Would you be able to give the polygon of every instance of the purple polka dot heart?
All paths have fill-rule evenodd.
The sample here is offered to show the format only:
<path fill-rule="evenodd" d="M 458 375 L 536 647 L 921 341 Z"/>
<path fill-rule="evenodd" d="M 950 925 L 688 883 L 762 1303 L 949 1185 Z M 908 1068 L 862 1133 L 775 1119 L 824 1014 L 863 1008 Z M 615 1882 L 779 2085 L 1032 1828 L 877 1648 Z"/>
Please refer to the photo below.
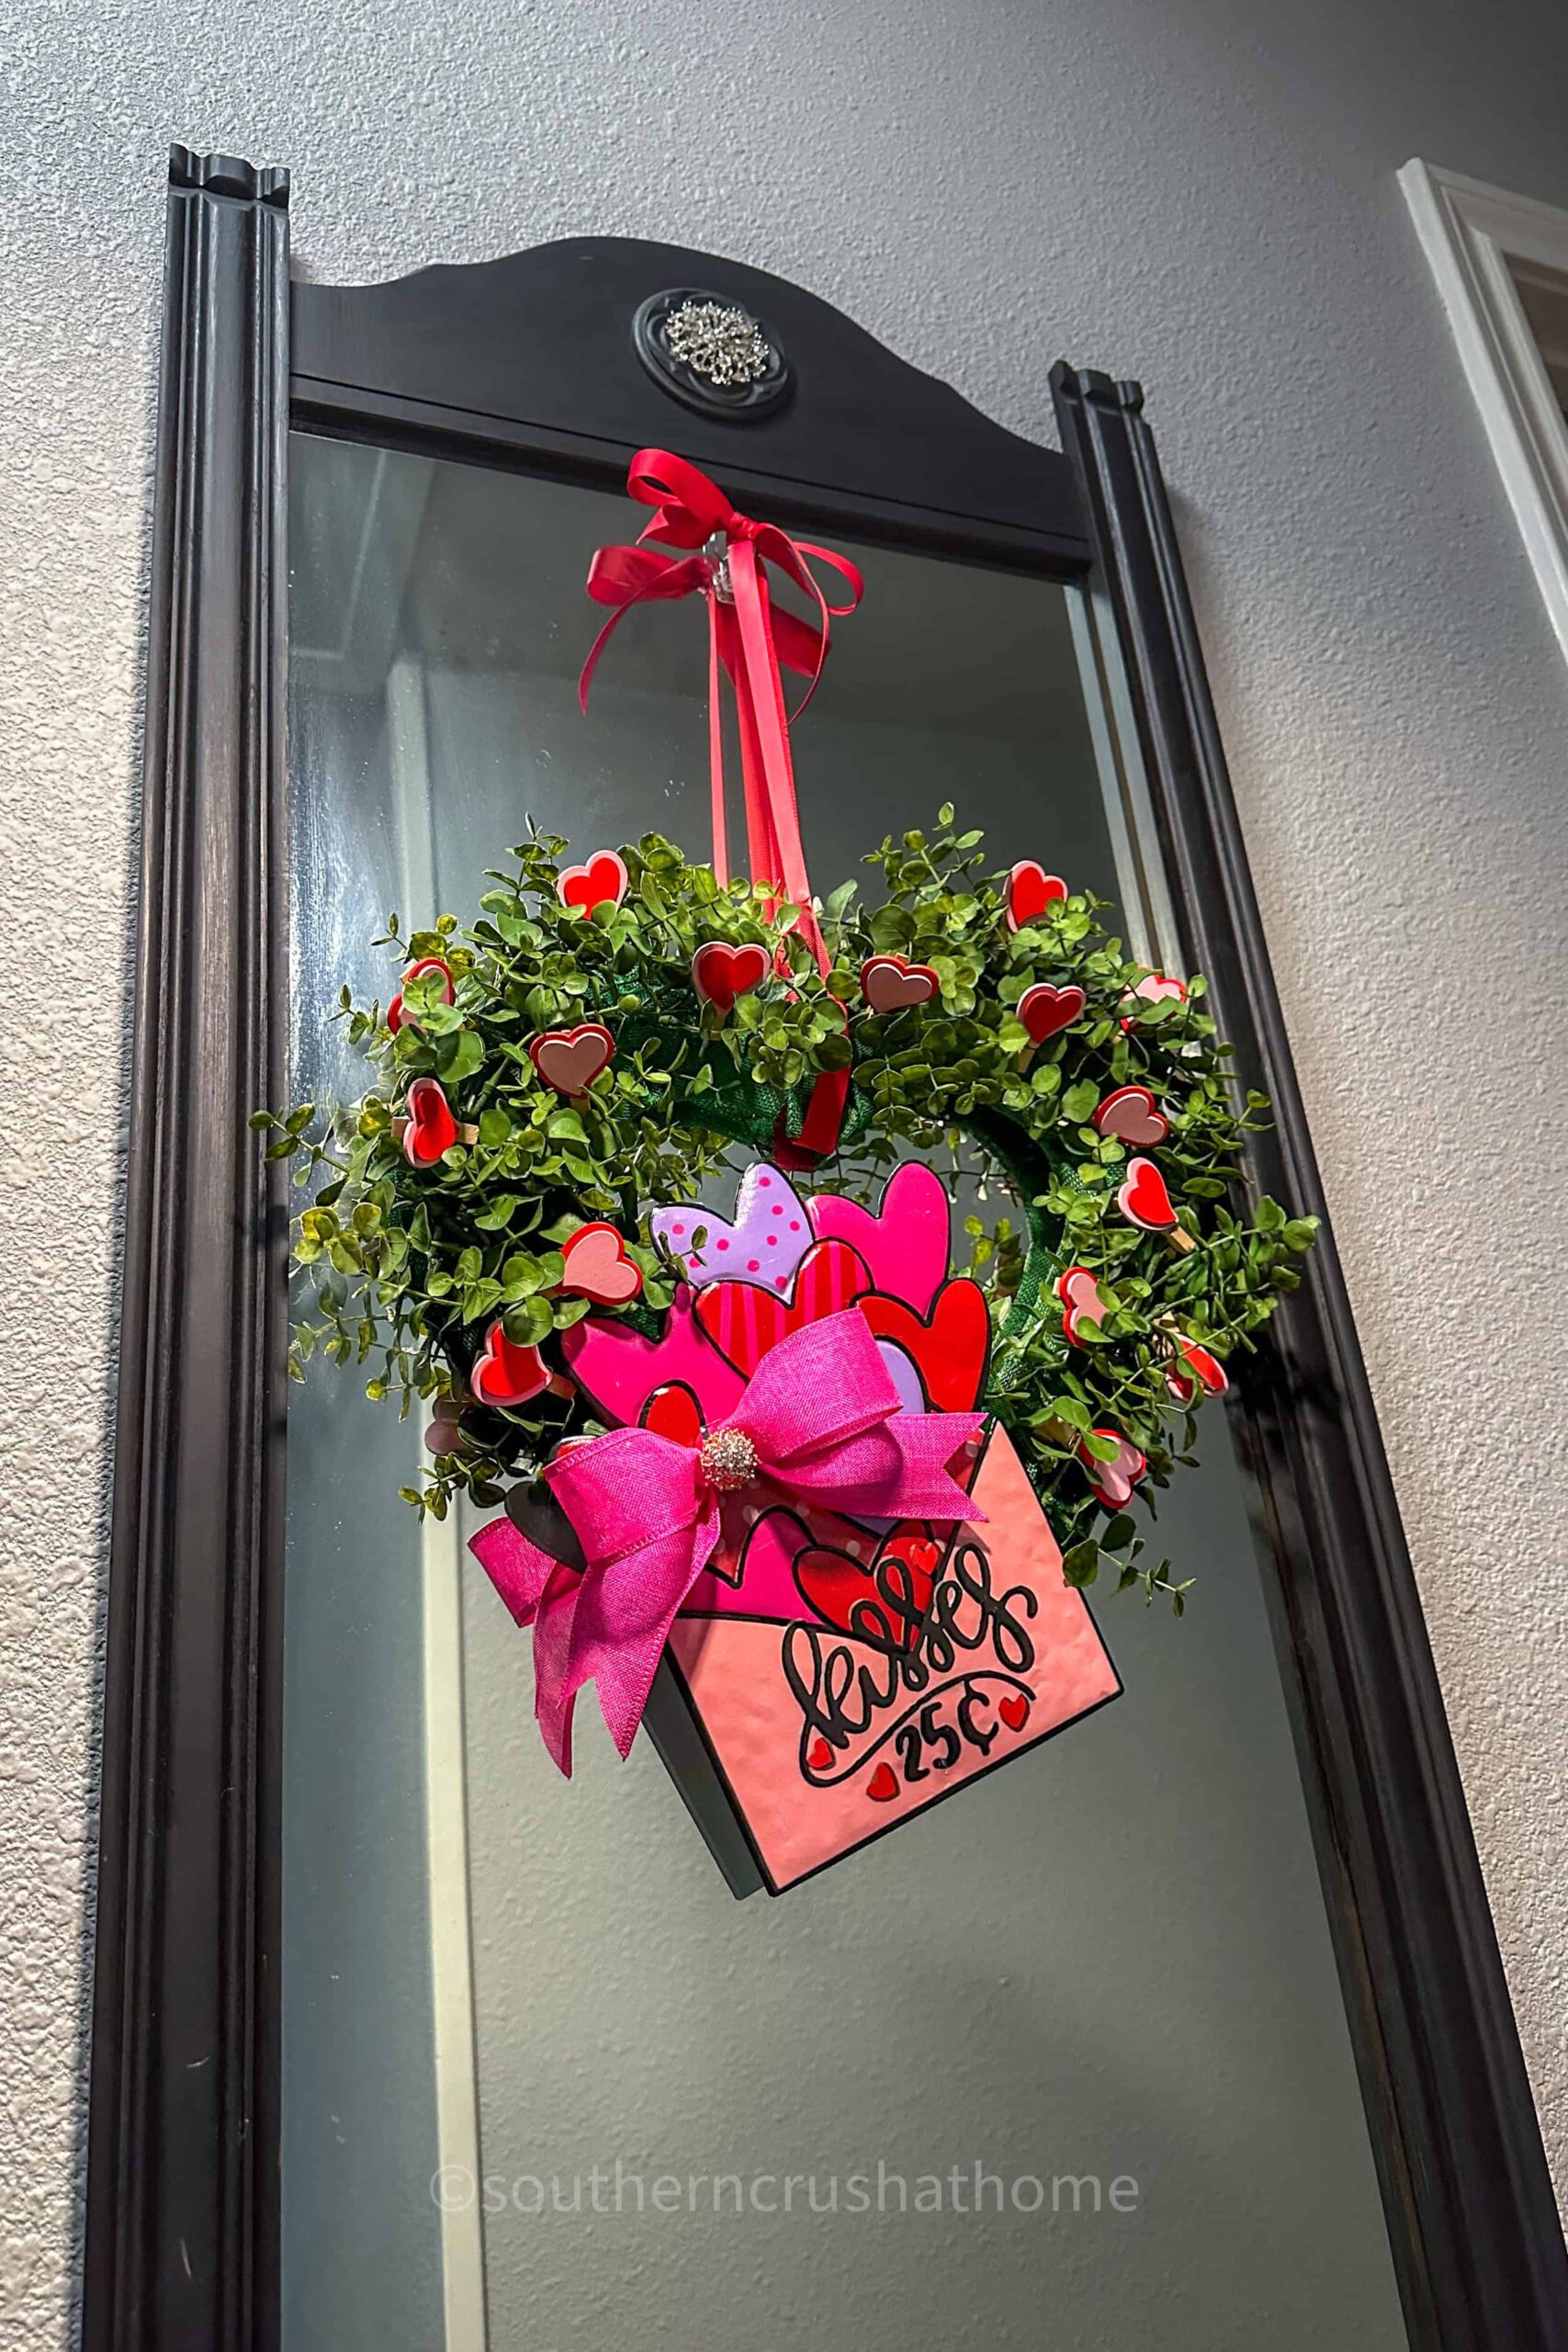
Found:
<path fill-rule="evenodd" d="M 738 1191 L 733 1222 L 700 1204 L 682 1204 L 655 1210 L 650 1222 L 653 1239 L 674 1260 L 694 1288 L 721 1279 L 746 1282 L 784 1293 L 814 1238 L 804 1204 L 785 1174 L 769 1163 L 755 1163 L 743 1172 Z"/>

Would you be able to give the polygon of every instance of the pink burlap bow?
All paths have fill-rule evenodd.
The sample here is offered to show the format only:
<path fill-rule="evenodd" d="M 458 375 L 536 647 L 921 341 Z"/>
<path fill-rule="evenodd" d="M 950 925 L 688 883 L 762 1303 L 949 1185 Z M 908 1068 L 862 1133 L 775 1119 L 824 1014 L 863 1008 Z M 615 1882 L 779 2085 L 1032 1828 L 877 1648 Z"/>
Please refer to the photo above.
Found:
<path fill-rule="evenodd" d="M 956 1521 L 982 1517 L 946 1466 L 981 1428 L 981 1414 L 906 1413 L 866 1321 L 852 1307 L 787 1335 L 762 1359 L 731 1416 L 690 1446 L 642 1428 L 618 1430 L 564 1450 L 545 1473 L 582 1545 L 582 1568 L 557 1561 L 502 1517 L 479 1532 L 469 1544 L 520 1626 L 534 1626 L 536 1717 L 547 1749 L 562 1772 L 570 1777 L 574 1696 L 592 1679 L 612 1739 L 624 1758 L 628 1751 L 675 1616 L 719 1539 L 719 1490 L 736 1483 L 733 1463 L 782 1495 L 862 1517 Z"/>

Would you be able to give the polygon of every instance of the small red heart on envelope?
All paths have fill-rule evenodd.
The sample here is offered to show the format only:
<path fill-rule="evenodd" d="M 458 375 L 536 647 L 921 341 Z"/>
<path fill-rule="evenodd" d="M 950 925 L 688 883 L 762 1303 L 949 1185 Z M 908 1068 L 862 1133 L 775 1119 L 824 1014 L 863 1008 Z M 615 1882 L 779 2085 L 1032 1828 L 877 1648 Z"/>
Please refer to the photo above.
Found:
<path fill-rule="evenodd" d="M 1030 1711 L 1030 1700 L 1023 1693 L 1015 1693 L 1003 1698 L 999 1702 L 998 1713 L 1003 1723 L 1010 1728 L 1016 1731 L 1022 1728 Z"/>
<path fill-rule="evenodd" d="M 601 851 L 585 864 L 562 870 L 557 882 L 558 893 L 562 906 L 587 913 L 599 904 L 608 902 L 618 907 L 628 887 L 628 872 L 621 856 L 614 851 Z"/>
<path fill-rule="evenodd" d="M 1034 1046 L 1069 1026 L 1082 1015 L 1086 1001 L 1083 990 L 1076 985 L 1061 988 L 1039 982 L 1024 991 L 1017 1008 L 1018 1017 L 1025 1027 Z"/>
<path fill-rule="evenodd" d="M 627 1254 L 622 1237 L 612 1224 L 597 1221 L 580 1227 L 562 1245 L 564 1269 L 558 1287 L 607 1306 L 625 1304 L 639 1295 L 643 1280 L 640 1269 Z"/>
<path fill-rule="evenodd" d="M 544 1031 L 530 1040 L 527 1050 L 541 1080 L 568 1097 L 581 1095 L 607 1065 L 614 1055 L 614 1040 L 608 1029 L 599 1023 L 587 1023 L 568 1030 Z"/>

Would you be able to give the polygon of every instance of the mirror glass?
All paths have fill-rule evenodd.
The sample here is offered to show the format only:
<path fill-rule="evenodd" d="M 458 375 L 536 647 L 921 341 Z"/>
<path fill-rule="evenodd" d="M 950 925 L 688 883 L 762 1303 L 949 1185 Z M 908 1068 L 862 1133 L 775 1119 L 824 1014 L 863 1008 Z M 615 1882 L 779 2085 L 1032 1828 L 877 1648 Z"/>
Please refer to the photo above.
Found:
<path fill-rule="evenodd" d="M 619 1765 L 590 1706 L 581 1711 L 576 1778 L 559 1781 L 533 1727 L 531 1653 L 452 1522 L 423 1528 L 396 1494 L 416 1473 L 421 1431 L 363 1396 L 363 1376 L 320 1368 L 290 1395 L 286 1700 L 284 2285 L 288 2352 L 768 2348 L 851 2341 L 872 2352 L 941 2343 L 1252 2352 L 1390 2351 L 1405 2343 L 1267 1606 L 1274 1567 L 1254 1533 L 1224 1408 L 1205 1415 L 1206 1461 L 1164 1503 L 1164 1544 L 1197 1579 L 1186 1620 L 1096 1591 L 1091 1606 L 1124 1686 L 1117 1701 L 783 1897 L 735 1900 L 649 1739 Z M 650 606 L 626 622 L 581 716 L 576 674 L 597 622 L 582 589 L 592 550 L 636 533 L 627 501 L 558 481 L 300 435 L 291 453 L 294 1093 L 323 1102 L 360 1091 L 333 1013 L 341 984 L 384 997 L 383 917 L 468 916 L 526 813 L 588 853 L 654 827 L 707 852 L 706 635 L 697 605 Z M 1089 617 L 1077 593 L 1049 581 L 838 540 L 865 569 L 867 592 L 795 738 L 804 831 L 818 888 L 860 872 L 864 851 L 953 799 L 1000 865 L 1032 855 L 1117 904 L 1135 951 L 1156 962 L 1159 891 L 1130 780 L 1110 772 L 1113 716 L 1086 686 Z"/>

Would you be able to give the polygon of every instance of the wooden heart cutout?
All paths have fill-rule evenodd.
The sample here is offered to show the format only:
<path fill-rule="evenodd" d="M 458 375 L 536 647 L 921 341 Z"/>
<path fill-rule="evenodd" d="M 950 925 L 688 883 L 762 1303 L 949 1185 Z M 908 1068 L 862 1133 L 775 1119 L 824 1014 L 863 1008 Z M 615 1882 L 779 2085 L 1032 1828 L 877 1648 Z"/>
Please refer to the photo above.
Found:
<path fill-rule="evenodd" d="M 568 1030 L 550 1030 L 532 1037 L 527 1049 L 540 1080 L 565 1096 L 573 1097 L 582 1094 L 614 1057 L 613 1035 L 601 1023 L 587 1023 Z"/>
<path fill-rule="evenodd" d="M 1173 1362 L 1167 1373 L 1168 1388 L 1179 1403 L 1187 1404 L 1201 1387 L 1207 1395 L 1224 1395 L 1229 1387 L 1228 1376 L 1224 1366 L 1210 1351 L 1184 1335 L 1178 1335 L 1173 1343 Z M 1178 1367 L 1184 1363 L 1185 1371 Z"/>
<path fill-rule="evenodd" d="M 866 1794 L 873 1800 L 879 1803 L 890 1802 L 898 1795 L 899 1790 L 897 1778 L 887 1762 L 884 1760 L 878 1764 L 867 1786 Z"/>
<path fill-rule="evenodd" d="M 857 1302 L 870 1287 L 869 1275 L 860 1256 L 843 1241 L 831 1238 L 814 1243 L 801 1259 L 792 1287 L 786 1275 L 777 1276 L 778 1290 L 770 1291 L 751 1282 L 722 1281 L 707 1284 L 696 1294 L 694 1310 L 698 1321 L 725 1357 L 749 1379 L 767 1351 L 794 1330 Z"/>
<path fill-rule="evenodd" d="M 1128 1220 L 1146 1230 L 1166 1231 L 1177 1227 L 1177 1215 L 1161 1171 L 1151 1160 L 1141 1157 L 1133 1159 L 1128 1164 L 1126 1178 L 1117 1193 L 1118 1206 Z"/>
<path fill-rule="evenodd" d="M 544 1393 L 551 1385 L 551 1374 L 536 1346 L 514 1343 L 508 1338 L 499 1318 L 490 1328 L 469 1375 L 469 1388 L 479 1402 L 497 1407 L 517 1407 Z"/>
<path fill-rule="evenodd" d="M 1058 876 L 1047 874 L 1037 861 L 1026 860 L 1016 863 L 1010 873 L 1007 922 L 1009 930 L 1015 933 L 1039 919 L 1052 904 L 1066 900 L 1068 894 L 1066 883 Z"/>
<path fill-rule="evenodd" d="M 984 1382 L 991 1327 L 985 1295 L 975 1282 L 964 1276 L 947 1283 L 938 1294 L 930 1317 L 922 1321 L 905 1302 L 872 1293 L 855 1302 L 875 1336 L 894 1341 L 908 1354 L 919 1370 L 931 1408 L 942 1413 L 969 1410 L 978 1402 Z"/>
<path fill-rule="evenodd" d="M 1127 1085 L 1104 1097 L 1093 1115 L 1092 1125 L 1102 1136 L 1113 1137 L 1133 1147 L 1155 1147 L 1165 1139 L 1169 1132 L 1168 1121 L 1157 1106 L 1151 1091 L 1142 1085 Z"/>
<path fill-rule="evenodd" d="M 407 1118 L 401 1139 L 405 1157 L 414 1168 L 434 1165 L 459 1138 L 458 1125 L 439 1081 L 428 1077 L 415 1080 L 410 1087 L 407 1102 Z"/>
<path fill-rule="evenodd" d="M 606 1306 L 624 1305 L 639 1295 L 643 1284 L 642 1272 L 626 1252 L 623 1238 L 613 1225 L 597 1220 L 579 1227 L 562 1245 L 564 1269 L 558 1287 Z"/>
<path fill-rule="evenodd" d="M 441 972 L 446 981 L 442 1001 L 449 1006 L 454 1002 L 455 993 L 451 970 L 443 959 L 428 956 L 412 963 L 403 973 L 401 987 L 389 1003 L 386 1015 L 388 1029 L 394 1034 L 403 1025 L 403 991 L 412 983 L 423 978 L 432 972 Z M 418 1027 L 417 1018 L 411 1017 L 411 1025 Z"/>
<path fill-rule="evenodd" d="M 889 954 L 868 958 L 861 969 L 861 992 L 873 1012 L 881 1014 L 913 1007 L 936 998 L 940 986 L 938 976 L 931 966 L 911 963 L 902 956 Z"/>
<path fill-rule="evenodd" d="M 1100 1501 L 1109 1509 L 1119 1510 L 1130 1500 L 1135 1486 L 1144 1478 L 1147 1468 L 1146 1456 L 1119 1431 L 1110 1428 L 1096 1428 L 1093 1436 L 1115 1442 L 1119 1450 L 1114 1459 L 1101 1460 L 1089 1453 L 1081 1442 L 1077 1450 L 1092 1490 Z"/>
<path fill-rule="evenodd" d="M 1036 983 L 1024 991 L 1017 1008 L 1018 1016 L 1028 1033 L 1033 1047 L 1073 1024 L 1082 1014 L 1086 1001 L 1083 989 L 1075 985 L 1060 988 L 1045 983 Z"/>
<path fill-rule="evenodd" d="M 1081 1265 L 1075 1265 L 1066 1270 L 1055 1284 L 1056 1295 L 1064 1306 L 1063 1328 L 1066 1337 L 1076 1345 L 1080 1343 L 1080 1326 L 1086 1322 L 1100 1327 L 1108 1309 L 1100 1294 L 1097 1279 L 1089 1269 Z"/>
<path fill-rule="evenodd" d="M 1135 1007 L 1136 1001 L 1156 1002 L 1168 1000 L 1186 1001 L 1189 992 L 1185 984 L 1173 977 L 1151 972 L 1122 998 L 1123 1006 Z M 1134 1014 L 1127 1014 L 1120 1021 L 1123 1033 L 1130 1033 L 1136 1024 Z"/>
<path fill-rule="evenodd" d="M 754 942 L 735 946 L 722 942 L 708 942 L 698 947 L 692 959 L 693 982 L 698 995 L 727 1013 L 739 997 L 755 990 L 766 978 L 771 963 L 767 948 Z"/>
<path fill-rule="evenodd" d="M 628 873 L 623 859 L 616 852 L 605 850 L 595 854 L 587 863 L 562 870 L 557 881 L 558 894 L 563 906 L 588 915 L 597 905 L 607 902 L 618 907 L 628 887 Z"/>
<path fill-rule="evenodd" d="M 916 1645 L 930 1605 L 942 1549 L 922 1522 L 905 1521 L 886 1534 L 869 1563 L 826 1544 L 808 1546 L 796 1556 L 793 1571 L 800 1591 L 818 1616 L 849 1636 L 882 1649 L 907 1652 Z"/>
<path fill-rule="evenodd" d="M 1030 1700 L 1023 1692 L 1009 1694 L 1000 1701 L 998 1711 L 1002 1722 L 1010 1729 L 1016 1731 L 1022 1729 L 1030 1712 Z"/>

